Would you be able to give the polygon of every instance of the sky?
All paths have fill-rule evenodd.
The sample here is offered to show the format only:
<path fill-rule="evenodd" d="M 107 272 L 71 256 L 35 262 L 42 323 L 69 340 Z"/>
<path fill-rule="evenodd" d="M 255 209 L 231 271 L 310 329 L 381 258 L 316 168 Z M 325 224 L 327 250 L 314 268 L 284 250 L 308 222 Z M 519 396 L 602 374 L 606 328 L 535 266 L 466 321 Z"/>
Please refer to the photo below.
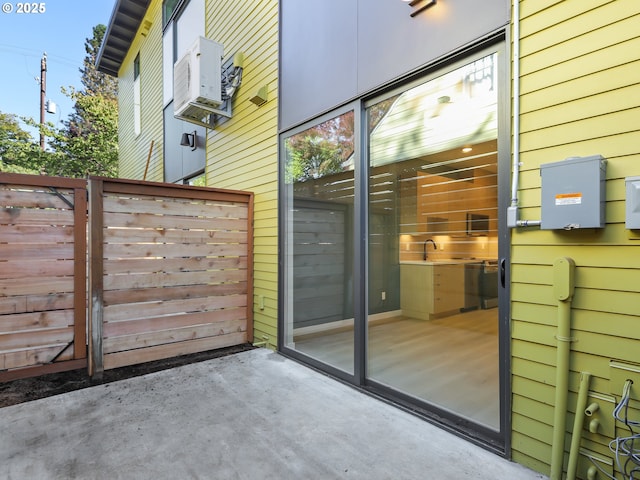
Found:
<path fill-rule="evenodd" d="M 60 122 L 67 119 L 73 108 L 73 102 L 61 92 L 61 87 L 73 86 L 77 89 L 82 88 L 80 69 L 86 53 L 84 49 L 85 40 L 92 37 L 92 28 L 99 24 L 108 25 L 116 0 L 50 0 L 39 2 L 24 2 L 0 0 L 2 7 L 0 13 L 0 112 L 32 118 L 38 122 L 40 118 L 40 66 L 43 53 L 47 53 L 46 97 L 58 106 L 55 114 L 45 113 L 45 120 L 60 126 Z M 38 12 L 18 13 L 18 9 L 26 10 L 36 5 Z M 37 133 L 23 124 L 23 128 L 28 131 L 37 139 Z"/>

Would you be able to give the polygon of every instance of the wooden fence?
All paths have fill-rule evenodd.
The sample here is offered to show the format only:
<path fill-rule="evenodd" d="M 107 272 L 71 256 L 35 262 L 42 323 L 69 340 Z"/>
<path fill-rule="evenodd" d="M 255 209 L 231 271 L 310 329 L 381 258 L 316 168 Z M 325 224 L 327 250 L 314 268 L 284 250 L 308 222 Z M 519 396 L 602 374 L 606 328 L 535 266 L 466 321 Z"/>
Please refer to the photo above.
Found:
<path fill-rule="evenodd" d="M 94 178 L 87 181 L 0 173 L 0 193 L 2 212 L 0 216 L 0 381 L 88 366 L 90 375 L 99 375 L 106 369 L 251 342 L 253 329 L 253 193 L 147 182 Z"/>
<path fill-rule="evenodd" d="M 86 330 L 86 229 L 87 194 L 86 182 L 82 180 L 20 175 L 1 174 L 0 182 L 0 382 L 16 378 L 86 367 L 87 363 Z"/>
<path fill-rule="evenodd" d="M 90 185 L 90 287 L 91 293 L 90 326 L 91 338 L 90 373 L 100 375 L 101 370 L 228 346 L 252 341 L 252 307 L 252 237 L 253 197 L 251 193 L 182 186 L 178 185 L 92 178 Z"/>

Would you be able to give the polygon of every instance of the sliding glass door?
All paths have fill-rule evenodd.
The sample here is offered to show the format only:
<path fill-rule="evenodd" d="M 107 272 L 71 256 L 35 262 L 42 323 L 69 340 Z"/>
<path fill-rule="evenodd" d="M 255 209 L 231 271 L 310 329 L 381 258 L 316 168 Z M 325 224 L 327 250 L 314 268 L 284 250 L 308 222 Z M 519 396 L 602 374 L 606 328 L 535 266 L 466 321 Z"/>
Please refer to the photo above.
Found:
<path fill-rule="evenodd" d="M 496 442 L 503 442 L 508 408 L 508 304 L 505 287 L 500 285 L 499 260 L 508 254 L 504 222 L 499 212 L 505 210 L 509 183 L 498 179 L 508 177 L 508 134 L 503 134 L 506 108 L 499 109 L 506 95 L 499 93 L 499 71 L 500 55 L 492 48 L 375 97 L 362 99 L 290 131 L 281 137 L 281 297 L 280 350 L 352 383 L 440 418 L 460 429 L 471 430 Z"/>
<path fill-rule="evenodd" d="M 494 429 L 500 426 L 497 285 L 498 234 L 497 175 L 497 54 L 490 54 L 433 79 L 370 103 L 367 108 L 369 168 L 368 206 L 369 242 L 368 286 L 369 290 L 368 339 L 368 376 L 370 380 L 411 398 Z"/>
<path fill-rule="evenodd" d="M 353 246 L 354 198 L 354 111 L 350 110 L 321 121 L 286 138 L 283 144 L 285 158 L 284 171 L 285 222 L 285 312 L 285 346 L 347 373 L 352 373 L 354 368 Z"/>

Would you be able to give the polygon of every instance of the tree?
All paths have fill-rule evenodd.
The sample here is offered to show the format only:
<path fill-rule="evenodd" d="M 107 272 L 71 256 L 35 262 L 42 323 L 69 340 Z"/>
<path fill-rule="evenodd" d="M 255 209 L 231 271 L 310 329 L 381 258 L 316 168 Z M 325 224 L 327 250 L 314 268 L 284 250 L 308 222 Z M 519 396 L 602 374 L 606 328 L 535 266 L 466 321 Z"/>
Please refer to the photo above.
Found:
<path fill-rule="evenodd" d="M 106 25 L 100 24 L 93 28 L 93 37 L 85 39 L 85 50 L 87 54 L 83 62 L 83 66 L 80 70 L 82 75 L 81 82 L 87 94 L 99 94 L 115 100 L 118 92 L 117 79 L 98 71 L 96 67 L 97 56 L 99 52 L 106 30 Z"/>
<path fill-rule="evenodd" d="M 54 150 L 61 155 L 47 174 L 75 177 L 83 177 L 89 175 L 116 176 L 118 155 L 117 134 L 117 80 L 97 70 L 96 65 L 96 58 L 107 28 L 101 24 L 93 28 L 93 36 L 85 40 L 85 50 L 87 54 L 80 69 L 83 88 L 79 90 L 71 87 L 62 92 L 74 101 L 74 110 L 62 129 L 52 132 L 53 139 L 50 143 Z"/>
<path fill-rule="evenodd" d="M 28 132 L 21 128 L 18 119 L 15 115 L 0 112 L 0 171 L 16 173 L 22 173 L 39 174 L 42 157 L 40 148 Z"/>
<path fill-rule="evenodd" d="M 51 144 L 59 155 L 55 165 L 50 165 L 51 169 L 48 174 L 73 177 L 84 177 L 88 175 L 98 175 L 112 177 L 117 175 L 118 148 L 117 143 L 117 100 L 99 94 L 95 95 L 89 95 L 72 89 L 67 93 L 75 102 L 75 112 L 82 112 L 78 116 L 78 121 L 71 120 L 65 123 L 65 128 L 54 132 Z"/>
<path fill-rule="evenodd" d="M 288 159 L 285 170 L 285 181 L 289 183 L 296 182 L 302 182 L 353 169 L 354 137 L 354 113 L 350 111 L 308 129 L 287 139 L 285 145 L 288 155 Z M 394 96 L 370 107 L 368 111 L 369 119 L 369 133 L 371 133 L 389 111 L 398 96 Z"/>
<path fill-rule="evenodd" d="M 344 114 L 324 122 L 289 138 L 285 144 L 289 156 L 286 168 L 286 182 L 301 182 L 344 171 L 349 169 L 348 161 L 354 150 L 354 131 L 353 112 L 348 112 Z"/>

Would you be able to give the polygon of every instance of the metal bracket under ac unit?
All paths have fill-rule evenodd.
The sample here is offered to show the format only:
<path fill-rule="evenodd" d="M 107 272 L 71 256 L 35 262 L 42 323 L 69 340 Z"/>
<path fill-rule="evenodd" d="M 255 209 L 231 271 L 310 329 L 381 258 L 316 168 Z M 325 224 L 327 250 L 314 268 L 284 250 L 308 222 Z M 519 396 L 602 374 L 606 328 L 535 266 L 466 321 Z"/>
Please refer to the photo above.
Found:
<path fill-rule="evenodd" d="M 228 119 L 232 117 L 232 100 L 241 84 L 243 71 L 243 54 L 239 51 L 222 65 L 221 79 L 222 97 L 223 101 L 219 109 L 214 108 L 210 105 L 206 105 L 195 102 L 190 102 L 190 104 L 200 108 L 203 115 L 199 118 L 190 116 L 176 116 L 176 118 L 210 129 L 212 129 L 221 124 Z"/>

